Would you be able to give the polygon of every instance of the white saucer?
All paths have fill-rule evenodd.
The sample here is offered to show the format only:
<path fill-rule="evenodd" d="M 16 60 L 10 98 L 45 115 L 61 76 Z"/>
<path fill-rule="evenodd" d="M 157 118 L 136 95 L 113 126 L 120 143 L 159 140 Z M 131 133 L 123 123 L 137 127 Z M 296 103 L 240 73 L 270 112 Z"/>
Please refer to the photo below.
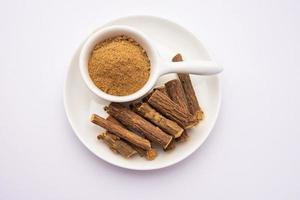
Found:
<path fill-rule="evenodd" d="M 78 63 L 79 47 L 76 51 L 71 61 L 65 83 L 64 100 L 65 110 L 69 121 L 75 133 L 82 143 L 92 152 L 100 158 L 114 165 L 125 168 L 139 170 L 147 170 L 163 168 L 174 164 L 184 159 L 193 153 L 206 140 L 214 125 L 218 115 L 221 99 L 219 84 L 219 80 L 217 76 L 203 77 L 205 76 L 192 76 L 192 80 L 199 102 L 205 113 L 205 119 L 198 125 L 188 132 L 190 136 L 188 141 L 182 144 L 177 144 L 175 151 L 165 152 L 159 150 L 159 155 L 154 161 L 148 161 L 138 156 L 131 159 L 125 159 L 119 155 L 115 154 L 108 149 L 103 142 L 97 140 L 97 136 L 103 129 L 89 122 L 89 116 L 94 113 L 104 117 L 108 115 L 103 111 L 103 107 L 109 103 L 94 96 L 85 85 L 80 75 Z M 182 53 L 184 60 L 199 59 L 210 59 L 207 50 L 195 36 L 182 27 L 170 21 L 161 18 L 149 16 L 131 16 L 114 20 L 104 26 L 115 25 L 127 25 L 138 29 L 148 35 L 155 42 L 162 57 L 170 60 L 177 53 Z M 160 78 L 158 86 L 170 79 L 174 78 L 176 75 L 168 75 Z"/>

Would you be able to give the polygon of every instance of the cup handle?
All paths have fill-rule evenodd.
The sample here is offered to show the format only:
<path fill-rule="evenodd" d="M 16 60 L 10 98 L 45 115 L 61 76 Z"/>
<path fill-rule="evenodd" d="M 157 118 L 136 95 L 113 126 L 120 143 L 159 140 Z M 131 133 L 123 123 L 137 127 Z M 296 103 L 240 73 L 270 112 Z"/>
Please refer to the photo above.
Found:
<path fill-rule="evenodd" d="M 201 75 L 212 75 L 217 74 L 223 71 L 223 68 L 212 61 L 202 61 L 198 60 L 200 61 L 191 61 L 171 62 L 164 62 L 162 63 L 160 68 L 159 69 L 160 75 L 162 75 L 170 73 L 185 73 Z"/>

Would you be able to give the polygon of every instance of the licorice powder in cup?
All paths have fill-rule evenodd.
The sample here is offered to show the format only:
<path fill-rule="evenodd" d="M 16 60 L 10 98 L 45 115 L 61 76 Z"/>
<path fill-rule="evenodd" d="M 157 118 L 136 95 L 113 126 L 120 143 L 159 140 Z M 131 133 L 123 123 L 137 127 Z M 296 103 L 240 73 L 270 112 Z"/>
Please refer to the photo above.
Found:
<path fill-rule="evenodd" d="M 123 35 L 107 39 L 97 44 L 94 48 L 89 59 L 88 66 L 89 75 L 96 86 L 103 91 L 109 94 L 117 96 L 124 96 L 132 94 L 140 89 L 145 85 L 149 78 L 150 72 L 150 61 L 144 49 L 133 39 L 129 37 Z"/>

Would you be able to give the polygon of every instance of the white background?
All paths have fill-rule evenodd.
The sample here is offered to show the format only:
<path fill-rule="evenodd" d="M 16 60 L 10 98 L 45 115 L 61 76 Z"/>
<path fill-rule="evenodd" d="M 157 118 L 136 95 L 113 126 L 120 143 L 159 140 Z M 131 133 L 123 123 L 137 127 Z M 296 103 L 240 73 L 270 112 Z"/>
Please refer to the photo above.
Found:
<path fill-rule="evenodd" d="M 300 199 L 300 57 L 300 0 L 271 1 L 252 0 L 246 1 L 213 0 L 196 1 L 187 0 L 149 1 L 135 0 L 54 1 L 0 0 L 0 7 L 0 196 L 0 200 L 33 199 L 142 199 L 179 199 Z M 149 14 L 163 17 L 175 21 L 195 33 L 214 54 L 223 65 L 225 70 L 221 77 L 221 82 L 223 97 L 221 112 L 215 127 L 205 144 L 191 156 L 179 164 L 162 170 L 143 172 L 126 170 L 112 166 L 99 159 L 87 150 L 75 136 L 65 116 L 62 97 L 64 81 L 71 56 L 83 38 L 95 28 L 115 18 L 132 14 Z"/>

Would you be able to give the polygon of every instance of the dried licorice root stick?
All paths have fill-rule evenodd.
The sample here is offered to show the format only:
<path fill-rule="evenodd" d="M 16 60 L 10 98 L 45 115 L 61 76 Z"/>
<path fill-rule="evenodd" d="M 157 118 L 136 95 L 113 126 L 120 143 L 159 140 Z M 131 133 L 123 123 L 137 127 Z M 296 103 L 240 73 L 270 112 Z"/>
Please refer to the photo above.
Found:
<path fill-rule="evenodd" d="M 94 113 L 91 117 L 91 122 L 98 125 L 102 127 L 108 131 L 139 147 L 145 150 L 147 150 L 151 149 L 151 143 L 146 139 L 122 127 L 95 114 Z"/>
<path fill-rule="evenodd" d="M 112 103 L 107 107 L 105 107 L 105 110 L 124 125 L 129 128 L 142 134 L 147 138 L 152 141 L 161 145 L 164 149 L 168 147 L 173 138 L 169 135 L 167 134 L 159 128 L 155 126 L 150 122 L 146 120 L 142 117 L 137 114 L 124 106 L 118 103 Z"/>
<path fill-rule="evenodd" d="M 196 117 L 198 121 L 202 120 L 203 118 L 203 112 L 200 107 L 194 90 L 192 84 L 189 74 L 185 74 L 179 73 L 178 76 L 183 88 L 185 93 L 188 106 L 190 113 Z M 172 60 L 174 62 L 178 62 L 183 61 L 181 54 L 177 54 Z"/>
<path fill-rule="evenodd" d="M 153 108 L 147 103 L 136 103 L 138 104 L 133 104 L 132 106 L 134 110 L 135 111 L 151 122 L 156 125 L 164 131 L 169 134 L 176 138 L 180 137 L 184 130 L 175 122 L 171 120 L 170 120 L 163 116 Z"/>
<path fill-rule="evenodd" d="M 197 120 L 191 114 L 184 111 L 179 105 L 174 102 L 167 96 L 163 93 L 157 90 L 153 92 L 153 93 L 148 100 L 148 103 L 153 107 L 159 112 L 168 118 L 174 121 L 178 124 L 183 128 L 185 129 L 193 127 L 197 122 Z"/>
<path fill-rule="evenodd" d="M 127 143 L 125 144 L 130 145 L 130 147 L 134 149 L 141 157 L 145 157 L 148 160 L 154 160 L 156 158 L 157 154 L 156 150 L 152 148 L 148 150 L 147 151 L 139 147 L 132 144 L 127 144 Z M 120 122 L 110 115 L 106 118 L 106 119 L 123 127 L 124 127 Z"/>
<path fill-rule="evenodd" d="M 129 158 L 138 153 L 137 152 L 137 151 L 128 144 L 120 139 L 119 137 L 115 135 L 108 132 L 105 132 L 101 134 L 96 138 L 103 140 L 105 144 L 107 144 L 109 148 L 113 151 L 118 153 L 122 156 L 126 158 Z"/>
<path fill-rule="evenodd" d="M 180 101 L 182 105 L 181 106 L 185 108 L 185 111 L 189 113 L 189 111 L 187 105 L 186 97 L 181 84 L 177 79 L 176 78 L 175 86 L 174 85 L 174 80 L 172 80 L 166 83 L 165 86 L 159 87 L 160 88 L 156 88 L 153 90 L 158 90 L 164 93 L 176 103 L 180 105 Z M 189 136 L 188 135 L 186 131 L 187 130 L 184 130 L 181 135 L 180 137 L 174 139 L 176 140 L 172 142 L 166 150 L 167 151 L 172 150 L 175 146 L 175 142 L 182 143 L 187 141 Z M 173 87 L 175 87 L 176 87 L 174 95 L 173 93 Z M 180 85 L 179 87 L 178 83 L 178 81 Z M 173 95 L 173 100 L 172 98 Z M 183 100 L 180 100 L 181 99 Z"/>
<path fill-rule="evenodd" d="M 173 79 L 175 80 L 167 81 L 169 82 L 165 83 L 165 87 L 169 97 L 177 104 L 185 110 L 185 112 L 189 113 L 188 105 L 187 103 L 186 96 L 184 92 L 183 88 L 180 81 L 177 79 Z"/>
<path fill-rule="evenodd" d="M 157 88 L 154 88 L 154 90 L 158 90 L 160 91 L 169 97 L 171 100 L 180 105 L 180 101 L 182 104 L 186 103 L 185 105 L 181 105 L 181 106 L 185 107 L 185 111 L 189 113 L 189 111 L 187 105 L 185 94 L 182 87 L 181 83 L 176 79 L 175 79 L 177 83 L 175 83 L 176 85 L 177 90 L 179 90 L 179 92 L 175 90 L 175 94 L 172 94 L 173 90 L 172 88 L 174 83 L 172 82 L 175 80 L 172 80 L 164 84 L 167 86 L 162 86 Z M 172 142 L 165 151 L 169 151 L 175 148 L 175 142 L 180 143 L 186 142 L 187 141 L 189 136 L 188 135 L 186 131 L 187 130 L 184 130 L 181 135 L 180 137 L 174 139 L 176 140 Z M 180 100 L 180 97 L 184 99 Z M 178 83 L 179 82 L 180 86 L 178 86 Z M 173 96 L 173 100 L 172 98 L 171 96 Z M 150 97 L 149 95 L 149 97 L 148 100 Z M 185 97 L 182 97 L 183 96 Z"/>

